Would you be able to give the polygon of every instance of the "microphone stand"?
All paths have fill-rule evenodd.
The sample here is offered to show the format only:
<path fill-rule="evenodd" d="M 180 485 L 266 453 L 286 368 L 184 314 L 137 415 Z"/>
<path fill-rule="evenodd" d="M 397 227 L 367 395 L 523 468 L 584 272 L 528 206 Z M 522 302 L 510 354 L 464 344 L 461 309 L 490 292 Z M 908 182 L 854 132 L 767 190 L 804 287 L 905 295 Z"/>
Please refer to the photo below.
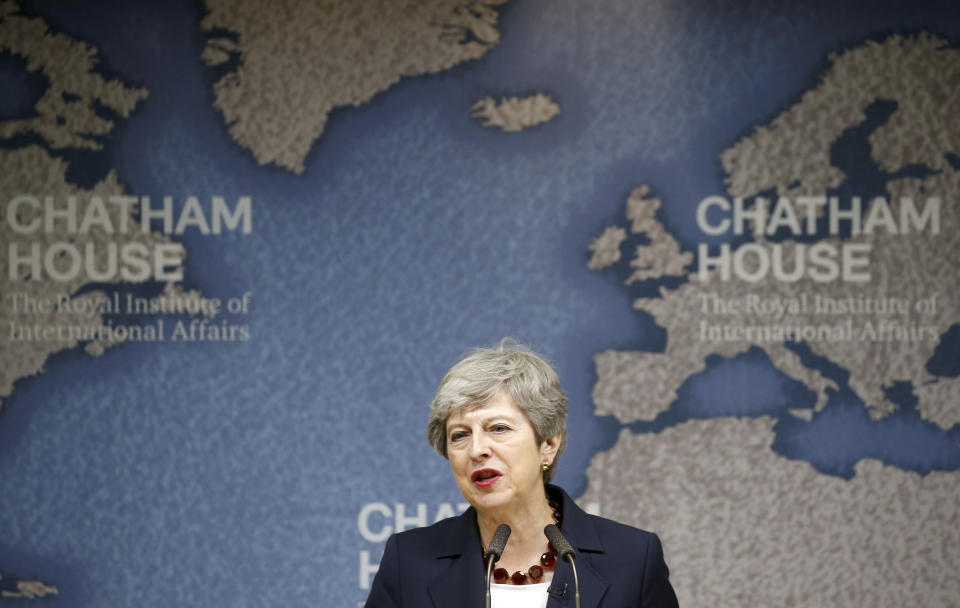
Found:
<path fill-rule="evenodd" d="M 575 564 L 572 553 L 564 555 L 564 557 L 570 564 L 572 568 L 574 578 L 575 588 L 575 593 L 574 597 L 575 603 L 575 608 L 581 608 L 581 601 L 580 588 L 577 570 Z"/>
<path fill-rule="evenodd" d="M 569 562 L 572 568 L 573 572 L 575 588 L 574 598 L 575 608 L 581 608 L 581 599 L 578 573 L 574 562 L 575 551 L 559 530 L 555 524 L 551 524 L 544 527 L 544 532 L 550 542 L 560 557 Z"/>
<path fill-rule="evenodd" d="M 486 577 L 485 586 L 486 590 L 485 597 L 485 608 L 491 608 L 491 584 L 493 568 L 494 563 L 498 561 L 502 554 L 508 539 L 511 533 L 510 527 L 506 524 L 500 524 L 495 531 L 492 539 L 486 553 Z"/>
<path fill-rule="evenodd" d="M 486 592 L 485 595 L 485 608 L 491 608 L 491 583 L 494 560 L 492 555 L 488 555 L 485 583 Z"/>

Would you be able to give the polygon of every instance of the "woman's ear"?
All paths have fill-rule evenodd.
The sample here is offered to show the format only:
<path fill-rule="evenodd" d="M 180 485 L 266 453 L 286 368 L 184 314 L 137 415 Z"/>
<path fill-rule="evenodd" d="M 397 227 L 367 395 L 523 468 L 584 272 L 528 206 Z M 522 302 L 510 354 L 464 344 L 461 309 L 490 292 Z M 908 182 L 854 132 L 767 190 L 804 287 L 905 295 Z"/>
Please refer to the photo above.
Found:
<path fill-rule="evenodd" d="M 559 433 L 554 436 L 546 439 L 542 442 L 540 450 L 541 458 L 552 465 L 561 442 L 562 435 Z"/>

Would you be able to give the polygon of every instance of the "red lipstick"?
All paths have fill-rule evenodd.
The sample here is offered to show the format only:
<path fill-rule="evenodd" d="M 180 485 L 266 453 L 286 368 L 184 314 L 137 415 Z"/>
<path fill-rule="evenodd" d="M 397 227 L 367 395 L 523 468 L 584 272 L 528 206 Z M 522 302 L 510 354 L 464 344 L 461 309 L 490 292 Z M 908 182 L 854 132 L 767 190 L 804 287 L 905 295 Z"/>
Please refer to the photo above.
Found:
<path fill-rule="evenodd" d="M 502 474 L 497 470 L 490 468 L 484 468 L 473 472 L 471 476 L 471 481 L 476 485 L 480 487 L 487 487 L 492 485 L 502 477 Z"/>

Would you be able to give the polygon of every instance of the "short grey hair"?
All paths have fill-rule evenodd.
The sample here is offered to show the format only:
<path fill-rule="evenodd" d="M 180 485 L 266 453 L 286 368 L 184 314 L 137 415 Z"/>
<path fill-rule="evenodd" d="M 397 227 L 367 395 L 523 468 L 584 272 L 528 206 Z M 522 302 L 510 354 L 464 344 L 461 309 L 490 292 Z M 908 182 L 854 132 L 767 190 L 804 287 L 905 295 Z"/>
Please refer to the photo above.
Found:
<path fill-rule="evenodd" d="M 437 452 L 447 458 L 446 424 L 450 415 L 480 408 L 496 397 L 501 391 L 505 391 L 532 424 L 538 446 L 551 437 L 560 434 L 561 440 L 551 466 L 543 474 L 545 484 L 553 478 L 558 459 L 566 447 L 567 437 L 566 420 L 569 408 L 567 396 L 561 387 L 556 372 L 543 358 L 528 347 L 505 337 L 495 347 L 474 349 L 461 358 L 446 374 L 440 382 L 431 405 L 427 431 L 428 441 Z"/>

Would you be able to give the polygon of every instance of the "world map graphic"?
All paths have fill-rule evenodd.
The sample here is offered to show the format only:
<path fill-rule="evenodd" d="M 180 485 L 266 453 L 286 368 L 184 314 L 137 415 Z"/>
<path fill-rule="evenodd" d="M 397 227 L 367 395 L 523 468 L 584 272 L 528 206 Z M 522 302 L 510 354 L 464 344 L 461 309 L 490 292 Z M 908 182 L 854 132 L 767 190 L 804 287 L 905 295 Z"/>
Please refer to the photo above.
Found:
<path fill-rule="evenodd" d="M 672 12 L 663 5 L 481 2 L 223 2 L 117 5 L 94 15 L 77 4 L 0 2 L 0 157 L 3 200 L 0 407 L 0 595 L 13 599 L 54 597 L 70 606 L 189 603 L 361 605 L 378 546 L 356 541 L 360 505 L 385 503 L 396 528 L 418 521 L 403 505 L 461 503 L 447 472 L 421 439 L 426 404 L 443 370 L 466 348 L 512 334 L 530 342 L 555 362 L 571 398 L 571 445 L 558 479 L 592 511 L 660 534 L 681 605 L 858 606 L 952 606 L 959 595 L 960 383 L 960 149 L 960 49 L 936 7 L 838 21 L 816 38 L 803 38 L 812 24 L 783 3 L 743 16 L 734 2 Z M 97 279 L 112 249 L 145 253 L 151 265 L 166 251 L 175 280 Z M 759 23 L 786 28 L 786 42 L 767 35 L 753 47 L 739 38 Z M 68 273 L 72 248 L 90 258 Z M 720 27 L 710 15 L 741 15 Z M 169 228 L 158 206 L 169 197 Z"/>

